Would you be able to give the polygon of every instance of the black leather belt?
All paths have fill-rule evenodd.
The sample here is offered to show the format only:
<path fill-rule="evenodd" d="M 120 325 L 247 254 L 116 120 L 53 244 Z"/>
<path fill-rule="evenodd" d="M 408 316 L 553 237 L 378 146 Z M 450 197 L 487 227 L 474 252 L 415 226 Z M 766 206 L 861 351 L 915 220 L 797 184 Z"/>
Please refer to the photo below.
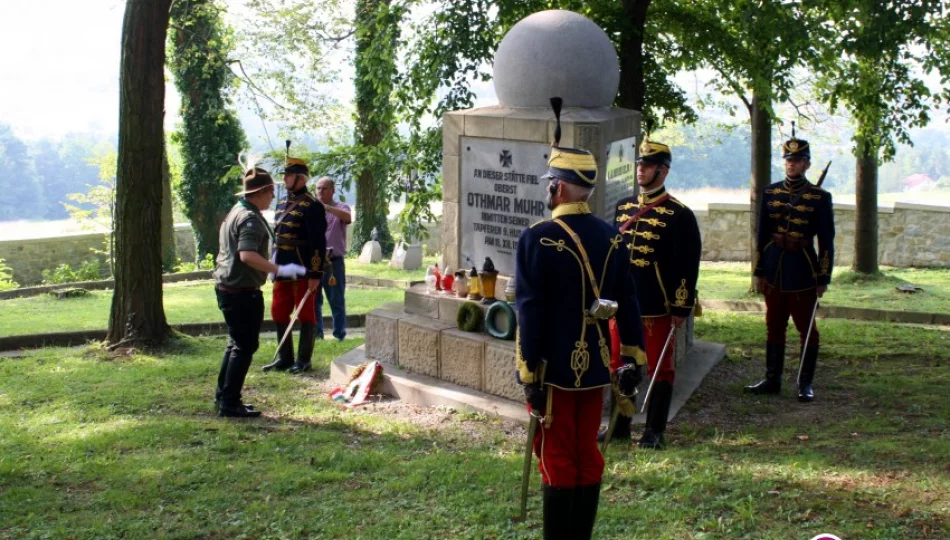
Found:
<path fill-rule="evenodd" d="M 260 291 L 260 287 L 232 287 L 219 284 L 216 284 L 216 289 L 225 292 L 253 292 Z"/>
<path fill-rule="evenodd" d="M 787 251 L 791 251 L 795 252 L 804 250 L 805 242 L 803 239 L 797 238 L 781 233 L 775 233 L 773 236 L 774 243 L 780 248 Z"/>

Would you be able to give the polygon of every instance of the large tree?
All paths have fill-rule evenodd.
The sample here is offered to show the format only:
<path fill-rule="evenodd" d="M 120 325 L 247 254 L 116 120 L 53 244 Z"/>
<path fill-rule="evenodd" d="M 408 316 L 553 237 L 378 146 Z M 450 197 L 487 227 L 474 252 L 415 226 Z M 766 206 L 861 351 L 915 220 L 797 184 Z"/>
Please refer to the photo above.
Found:
<path fill-rule="evenodd" d="M 945 82 L 950 74 L 950 53 L 947 48 L 947 3 L 943 0 L 894 0 L 887 2 L 871 0 L 811 0 L 805 4 L 827 22 L 824 32 L 816 35 L 822 55 L 817 58 L 821 97 L 833 110 L 843 103 L 850 110 L 855 126 L 853 153 L 856 159 L 856 222 L 854 271 L 873 275 L 879 271 L 878 254 L 877 200 L 879 162 L 893 160 L 897 143 L 912 144 L 908 129 L 929 123 L 929 111 L 942 97 L 930 89 L 923 78 L 925 71 L 935 70 L 941 73 Z M 942 98 L 949 97 L 944 87 Z"/>
<path fill-rule="evenodd" d="M 171 0 L 128 0 L 124 17 L 121 43 L 118 158 L 117 171 L 115 242 L 116 247 L 115 289 L 112 302 L 107 340 L 113 346 L 138 345 L 159 345 L 172 334 L 163 310 L 162 290 L 161 231 L 162 179 L 165 44 Z"/>
<path fill-rule="evenodd" d="M 739 99 L 745 107 L 751 125 L 750 234 L 750 251 L 753 268 L 756 263 L 755 231 L 758 225 L 759 195 L 772 180 L 772 136 L 775 104 L 788 101 L 795 82 L 795 68 L 802 66 L 813 57 L 809 35 L 812 24 L 797 4 L 772 0 L 734 0 L 727 2 L 712 0 L 664 0 L 655 4 L 665 20 L 676 20 L 677 24 L 668 26 L 666 30 L 683 53 L 672 58 L 683 69 L 711 68 L 715 72 L 714 89 Z"/>
<path fill-rule="evenodd" d="M 195 233 L 198 261 L 208 254 L 215 255 L 218 250 L 218 234 L 220 225 L 234 201 L 234 195 L 239 185 L 240 171 L 235 167 L 238 155 L 246 146 L 246 138 L 231 104 L 229 89 L 235 79 L 229 68 L 229 53 L 232 49 L 230 32 L 225 28 L 217 0 L 192 0 L 175 2 L 171 12 L 172 21 L 170 67 L 180 94 L 182 125 L 173 137 L 180 144 L 184 167 L 179 193 L 187 216 Z"/>

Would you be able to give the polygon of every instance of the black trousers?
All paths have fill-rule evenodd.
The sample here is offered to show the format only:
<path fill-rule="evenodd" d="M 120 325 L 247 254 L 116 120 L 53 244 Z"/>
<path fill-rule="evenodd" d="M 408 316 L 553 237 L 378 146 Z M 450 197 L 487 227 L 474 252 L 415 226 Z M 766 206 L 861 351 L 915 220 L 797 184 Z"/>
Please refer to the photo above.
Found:
<path fill-rule="evenodd" d="M 228 329 L 229 339 L 224 353 L 218 378 L 216 395 L 223 407 L 236 407 L 242 404 L 241 391 L 254 354 L 259 346 L 259 337 L 264 315 L 264 303 L 262 293 L 258 290 L 236 291 L 224 291 L 216 289 L 218 306 L 224 316 Z"/>

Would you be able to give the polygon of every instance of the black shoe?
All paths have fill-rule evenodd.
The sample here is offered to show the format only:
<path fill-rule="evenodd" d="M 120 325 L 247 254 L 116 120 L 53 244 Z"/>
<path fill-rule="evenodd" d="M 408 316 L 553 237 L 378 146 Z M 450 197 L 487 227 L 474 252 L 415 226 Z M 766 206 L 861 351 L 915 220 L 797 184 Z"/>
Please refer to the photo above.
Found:
<path fill-rule="evenodd" d="M 261 416 L 262 412 L 251 407 L 242 404 L 235 407 L 229 406 L 221 406 L 218 411 L 218 416 L 222 417 L 249 418 L 253 418 Z"/>
<path fill-rule="evenodd" d="M 660 449 L 664 448 L 663 433 L 655 433 L 651 428 L 647 428 L 637 443 L 640 448 Z"/>
<path fill-rule="evenodd" d="M 310 371 L 312 370 L 312 363 L 308 362 L 304 364 L 296 363 L 289 369 L 289 373 L 294 374 L 298 374 Z"/>
<path fill-rule="evenodd" d="M 277 355 L 277 359 L 273 362 L 264 366 L 262 369 L 265 373 L 272 370 L 277 371 L 285 371 L 291 368 L 294 364 L 294 353 L 292 337 L 290 335 L 280 348 Z M 284 325 L 276 324 L 278 344 L 286 332 L 288 325 Z"/>
<path fill-rule="evenodd" d="M 298 359 L 289 370 L 290 373 L 297 374 L 312 370 L 311 362 L 316 325 L 312 323 L 302 323 L 300 329 L 298 353 Z"/>
<path fill-rule="evenodd" d="M 746 393 L 761 395 L 768 394 L 779 394 L 781 391 L 781 381 L 770 379 L 765 379 L 755 384 L 743 388 Z"/>
<path fill-rule="evenodd" d="M 744 391 L 753 394 L 779 394 L 781 390 L 781 378 L 784 366 L 784 358 L 785 348 L 784 344 L 773 344 L 767 343 L 766 350 L 766 375 L 765 379 L 756 384 L 744 387 Z"/>
<path fill-rule="evenodd" d="M 630 425 L 632 418 L 621 415 L 618 415 L 614 430 L 611 436 L 611 443 L 630 443 L 632 434 Z M 604 427 L 599 430 L 597 438 L 597 442 L 603 442 L 606 436 L 607 427 Z"/>
<path fill-rule="evenodd" d="M 814 393 L 812 387 L 817 361 L 818 351 L 818 346 L 806 348 L 804 352 L 802 364 L 800 368 L 798 400 L 801 402 L 812 402 L 814 399 Z"/>
<path fill-rule="evenodd" d="M 285 360 L 284 358 L 278 357 L 278 359 L 271 363 L 263 366 L 262 370 L 265 372 L 271 371 L 271 370 L 280 372 L 281 371 L 286 371 L 291 368 L 296 364 L 291 360 Z"/>
<path fill-rule="evenodd" d="M 214 406 L 216 411 L 220 409 L 221 407 L 221 397 L 217 397 L 214 402 Z M 243 404 L 243 406 L 247 409 L 252 411 L 257 409 L 251 404 Z"/>

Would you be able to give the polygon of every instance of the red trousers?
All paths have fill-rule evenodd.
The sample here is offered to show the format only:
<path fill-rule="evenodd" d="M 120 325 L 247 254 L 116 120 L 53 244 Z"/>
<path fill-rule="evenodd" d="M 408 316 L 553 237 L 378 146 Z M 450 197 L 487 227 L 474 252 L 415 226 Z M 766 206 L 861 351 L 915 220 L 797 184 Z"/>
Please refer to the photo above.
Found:
<path fill-rule="evenodd" d="M 659 317 L 643 318 L 642 322 L 645 345 L 645 351 L 648 361 L 648 376 L 652 377 L 656 369 L 664 345 L 672 327 L 672 316 L 668 315 Z M 675 378 L 675 367 L 673 359 L 673 351 L 675 343 L 675 334 L 667 349 L 666 354 L 656 380 L 673 383 Z M 620 359 L 620 351 L 621 345 L 618 331 L 615 320 L 610 320 L 611 349 L 611 367 L 614 372 L 623 365 Z"/>
<path fill-rule="evenodd" d="M 272 318 L 276 324 L 285 325 L 289 324 L 292 313 L 302 299 L 308 288 L 308 279 L 303 279 L 284 281 L 274 281 L 271 310 Z M 311 293 L 298 314 L 298 320 L 302 323 L 315 324 L 314 297 L 319 291 Z"/>
<path fill-rule="evenodd" d="M 767 343 L 785 345 L 789 315 L 791 316 L 800 336 L 800 342 L 803 346 L 817 297 L 817 293 L 815 289 L 797 292 L 779 292 L 777 287 L 770 287 L 765 296 L 766 305 Z M 819 335 L 816 322 L 812 326 L 811 333 L 808 343 L 809 347 L 817 347 L 819 343 Z"/>
<path fill-rule="evenodd" d="M 570 391 L 548 386 L 549 395 L 546 416 L 551 418 L 550 426 L 545 427 L 546 421 L 541 421 L 533 442 L 535 455 L 539 457 L 539 469 L 544 485 L 560 488 L 594 485 L 601 482 L 604 465 L 604 460 L 597 443 L 597 436 L 601 420 L 603 388 Z"/>

